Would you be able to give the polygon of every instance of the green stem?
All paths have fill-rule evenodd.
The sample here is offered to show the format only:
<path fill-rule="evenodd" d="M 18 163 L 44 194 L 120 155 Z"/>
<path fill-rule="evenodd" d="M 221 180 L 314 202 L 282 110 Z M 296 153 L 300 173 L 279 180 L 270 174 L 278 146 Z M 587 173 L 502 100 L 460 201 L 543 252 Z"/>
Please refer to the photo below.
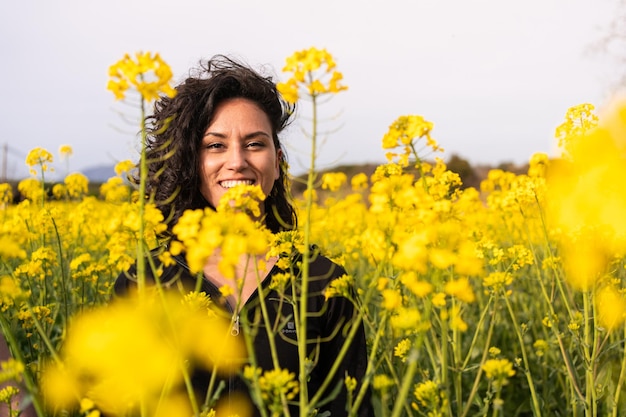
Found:
<path fill-rule="evenodd" d="M 505 302 L 513 324 L 513 327 L 516 333 L 522 355 L 524 371 L 531 393 L 531 397 L 534 416 L 541 416 L 541 410 L 537 396 L 536 390 L 530 369 L 523 336 L 519 327 L 516 316 L 510 303 L 508 297 L 504 297 Z"/>
<path fill-rule="evenodd" d="M 583 294 L 583 316 L 584 323 L 583 338 L 583 350 L 585 362 L 585 378 L 586 388 L 585 405 L 587 417 L 595 417 L 597 414 L 597 406 L 595 384 L 595 366 L 597 351 L 596 347 L 597 335 L 596 326 L 593 325 L 594 315 L 592 311 L 593 307 L 593 291 L 585 291 Z"/>
<path fill-rule="evenodd" d="M 418 361 L 417 358 L 417 352 L 418 351 L 414 350 L 411 355 L 408 361 L 409 363 L 400 388 L 397 398 L 394 399 L 395 404 L 392 412 L 391 417 L 399 417 L 404 407 L 410 389 L 413 383 L 413 378 L 417 370 Z"/>
<path fill-rule="evenodd" d="M 493 308 L 491 314 L 491 319 L 481 359 L 475 379 L 471 390 L 465 406 L 461 415 L 461 417 L 467 416 L 471 407 L 474 397 L 478 391 L 481 377 L 483 372 L 482 367 L 486 361 L 489 353 L 489 349 L 494 328 L 495 328 L 495 321 L 497 309 L 497 298 L 494 299 Z M 473 349 L 470 347 L 466 362 L 463 367 L 464 369 L 467 365 L 467 362 Z M 487 305 L 488 306 L 493 298 L 492 295 Z M 482 316 L 481 318 L 481 324 L 482 322 Z"/>
<path fill-rule="evenodd" d="M 615 388 L 614 401 L 614 407 L 612 411 L 612 416 L 617 417 L 619 408 L 619 402 L 622 389 L 624 382 L 626 378 L 626 351 L 622 347 L 622 360 L 620 372 L 618 381 Z M 626 326 L 624 326 L 624 333 L 623 340 L 626 339 Z"/>
<path fill-rule="evenodd" d="M 299 397 L 300 417 L 307 417 L 309 408 L 307 383 L 308 377 L 306 368 L 307 342 L 308 295 L 309 273 L 309 262 L 311 258 L 311 227 L 310 223 L 313 200 L 314 182 L 316 176 L 315 172 L 316 152 L 317 130 L 317 98 L 315 94 L 312 95 L 312 113 L 311 154 L 309 170 L 307 180 L 307 191 L 305 212 L 304 233 L 304 249 L 301 272 L 301 287 L 299 297 L 299 313 L 297 329 L 299 361 L 299 375 L 300 393 Z"/>
<path fill-rule="evenodd" d="M 18 343 L 13 334 L 10 330 L 10 326 L 1 312 L 0 314 L 0 327 L 9 347 L 10 347 L 11 354 L 16 360 L 24 365 L 23 377 L 26 388 L 31 395 L 32 403 L 38 417 L 46 417 L 39 393 L 37 385 L 35 382 L 28 365 L 25 361 Z"/>
<path fill-rule="evenodd" d="M 444 390 L 444 394 L 446 399 L 450 398 L 448 379 L 448 326 L 449 316 L 444 318 L 440 318 L 441 326 L 441 343 L 440 354 L 441 362 L 440 377 L 441 385 Z M 452 410 L 451 406 L 450 401 L 447 401 L 448 405 L 448 414 L 452 416 Z M 450 313 L 446 312 L 446 316 Z"/>

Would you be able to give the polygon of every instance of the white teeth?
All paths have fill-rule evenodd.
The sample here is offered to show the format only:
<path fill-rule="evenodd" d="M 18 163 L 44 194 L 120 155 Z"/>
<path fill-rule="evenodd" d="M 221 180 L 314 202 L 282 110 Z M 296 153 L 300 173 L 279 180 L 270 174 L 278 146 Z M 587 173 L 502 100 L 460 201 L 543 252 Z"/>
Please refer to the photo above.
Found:
<path fill-rule="evenodd" d="M 224 181 L 220 182 L 220 185 L 225 188 L 231 188 L 240 185 L 252 185 L 254 181 L 250 180 L 231 180 L 227 181 Z"/>

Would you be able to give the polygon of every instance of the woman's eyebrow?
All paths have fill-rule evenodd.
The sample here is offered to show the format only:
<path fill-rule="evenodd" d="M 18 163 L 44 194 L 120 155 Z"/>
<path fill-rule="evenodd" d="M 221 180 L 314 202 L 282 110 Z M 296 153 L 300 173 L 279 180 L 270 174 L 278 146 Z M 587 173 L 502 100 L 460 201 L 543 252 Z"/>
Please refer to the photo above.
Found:
<path fill-rule="evenodd" d="M 260 136 L 265 136 L 263 137 L 271 138 L 271 135 L 264 131 L 256 131 L 246 134 L 243 138 L 244 140 Z M 209 132 L 205 132 L 204 137 L 210 136 L 214 136 L 220 138 L 226 138 L 227 136 L 226 134 L 218 132 L 214 132 L 208 131 Z"/>

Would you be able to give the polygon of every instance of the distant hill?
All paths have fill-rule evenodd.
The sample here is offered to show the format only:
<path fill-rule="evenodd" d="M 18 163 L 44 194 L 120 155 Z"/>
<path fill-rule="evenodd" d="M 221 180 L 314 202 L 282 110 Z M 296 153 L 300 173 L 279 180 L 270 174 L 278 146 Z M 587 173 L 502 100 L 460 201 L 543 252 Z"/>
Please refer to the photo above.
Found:
<path fill-rule="evenodd" d="M 106 182 L 110 178 L 116 176 L 115 169 L 114 170 L 115 165 L 100 165 L 102 166 L 97 166 L 85 168 L 79 171 L 88 178 L 90 183 L 102 183 Z"/>

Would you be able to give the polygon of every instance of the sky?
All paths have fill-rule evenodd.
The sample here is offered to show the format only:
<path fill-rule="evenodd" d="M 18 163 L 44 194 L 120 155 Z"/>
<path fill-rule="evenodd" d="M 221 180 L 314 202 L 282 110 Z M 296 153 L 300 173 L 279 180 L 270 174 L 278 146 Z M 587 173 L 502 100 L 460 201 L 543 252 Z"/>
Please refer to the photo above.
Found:
<path fill-rule="evenodd" d="M 0 104 L 0 146 L 8 145 L 6 169 L 9 177 L 28 175 L 24 160 L 29 150 L 40 146 L 57 155 L 60 145 L 69 144 L 75 151 L 68 163 L 57 163 L 57 172 L 75 171 L 138 157 L 138 108 L 116 101 L 106 87 L 109 66 L 127 54 L 142 51 L 158 52 L 174 71 L 174 83 L 181 82 L 199 61 L 217 54 L 230 55 L 276 75 L 277 82 L 289 78 L 282 71 L 286 58 L 296 51 L 311 47 L 326 48 L 333 56 L 348 88 L 320 107 L 322 137 L 317 166 L 327 168 L 345 164 L 383 163 L 385 159 L 380 140 L 398 116 L 418 114 L 435 124 L 431 136 L 445 149 L 444 160 L 455 154 L 474 164 L 525 163 L 536 151 L 556 155 L 554 132 L 570 106 L 588 102 L 600 107 L 610 98 L 619 68 L 614 61 L 592 46 L 607 30 L 616 13 L 618 0 L 388 0 L 384 1 L 324 0 L 305 2 L 294 0 L 92 0 L 4 0 L 0 20 L 0 78 L 3 82 Z M 302 132 L 309 124 L 309 108 L 301 105 L 297 120 L 282 137 L 293 173 L 300 173 L 308 166 L 310 144 Z"/>

